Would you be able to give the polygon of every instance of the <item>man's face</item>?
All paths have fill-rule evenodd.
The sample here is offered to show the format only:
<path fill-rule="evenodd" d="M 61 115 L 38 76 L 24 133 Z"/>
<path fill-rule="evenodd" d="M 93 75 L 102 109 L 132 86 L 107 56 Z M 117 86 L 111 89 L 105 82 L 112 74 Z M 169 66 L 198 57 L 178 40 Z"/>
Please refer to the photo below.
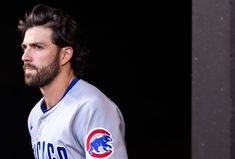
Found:
<path fill-rule="evenodd" d="M 39 87 L 43 87 L 49 85 L 54 79 L 58 74 L 60 70 L 60 58 L 59 51 L 58 47 L 54 44 L 52 43 L 51 38 L 52 30 L 41 26 L 37 26 L 29 29 L 26 31 L 24 39 L 22 45 L 23 51 L 24 49 L 24 54 L 22 55 L 22 59 L 24 63 L 23 67 L 25 74 L 25 81 L 26 85 L 30 86 Z"/>

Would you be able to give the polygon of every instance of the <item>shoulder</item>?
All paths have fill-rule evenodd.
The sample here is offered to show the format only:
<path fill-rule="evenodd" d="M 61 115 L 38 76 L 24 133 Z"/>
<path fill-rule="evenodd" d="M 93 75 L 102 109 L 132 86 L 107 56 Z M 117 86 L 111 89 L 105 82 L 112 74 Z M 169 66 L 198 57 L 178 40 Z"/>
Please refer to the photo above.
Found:
<path fill-rule="evenodd" d="M 81 79 L 74 85 L 74 86 L 69 94 L 70 98 L 70 100 L 76 100 L 80 102 L 88 104 L 91 103 L 96 103 L 96 105 L 100 103 L 105 103 L 113 105 L 116 105 L 110 99 L 110 98 L 105 95 L 102 91 L 95 86 Z"/>
<path fill-rule="evenodd" d="M 84 95 L 88 95 L 99 94 L 103 94 L 97 87 L 90 83 L 82 79 L 80 79 L 74 86 L 74 90 L 76 90 L 76 92 L 81 94 Z"/>
<path fill-rule="evenodd" d="M 112 114 L 112 112 L 115 113 L 117 112 L 118 106 L 107 96 L 99 89 L 95 86 L 81 79 L 74 85 L 74 86 L 69 94 L 69 97 L 65 100 L 67 100 L 67 105 L 69 105 L 68 103 L 78 106 L 78 111 L 81 112 L 92 113 L 97 112 L 95 113 L 99 112 L 103 114 L 108 112 Z"/>

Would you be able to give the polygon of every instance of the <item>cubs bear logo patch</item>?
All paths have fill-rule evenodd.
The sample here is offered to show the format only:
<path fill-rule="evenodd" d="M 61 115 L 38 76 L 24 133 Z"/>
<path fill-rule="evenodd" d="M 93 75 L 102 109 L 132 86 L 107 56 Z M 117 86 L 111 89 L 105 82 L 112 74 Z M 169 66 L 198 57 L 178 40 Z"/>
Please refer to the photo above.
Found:
<path fill-rule="evenodd" d="M 113 141 L 111 133 L 107 130 L 103 128 L 96 128 L 92 130 L 88 133 L 88 134 L 86 138 L 86 153 L 88 153 L 88 155 L 94 158 L 106 159 L 110 157 L 112 154 L 114 150 L 113 149 L 112 141 Z"/>

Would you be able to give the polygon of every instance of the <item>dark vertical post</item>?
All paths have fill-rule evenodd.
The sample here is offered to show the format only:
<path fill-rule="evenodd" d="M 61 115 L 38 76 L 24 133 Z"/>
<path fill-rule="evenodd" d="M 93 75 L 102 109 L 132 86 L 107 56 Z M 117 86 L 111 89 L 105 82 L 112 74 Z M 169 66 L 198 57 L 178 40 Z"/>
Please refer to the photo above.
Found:
<path fill-rule="evenodd" d="M 230 77 L 231 70 L 230 31 L 230 23 L 229 0 L 220 1 L 220 0 L 207 1 L 203 0 L 193 0 L 192 17 L 192 159 L 228 159 L 231 157 L 230 130 L 231 112 L 232 105 L 231 102 L 231 88 L 230 84 L 235 82 L 235 78 Z M 231 78 L 234 81 L 230 81 Z"/>
<path fill-rule="evenodd" d="M 234 113 L 235 107 L 235 2 L 234 0 L 230 0 L 230 32 L 231 38 L 230 36 L 231 41 L 230 45 L 231 51 L 231 83 L 231 91 L 232 107 L 231 111 L 232 115 L 231 120 L 231 155 L 231 159 L 235 159 L 235 111 Z"/>

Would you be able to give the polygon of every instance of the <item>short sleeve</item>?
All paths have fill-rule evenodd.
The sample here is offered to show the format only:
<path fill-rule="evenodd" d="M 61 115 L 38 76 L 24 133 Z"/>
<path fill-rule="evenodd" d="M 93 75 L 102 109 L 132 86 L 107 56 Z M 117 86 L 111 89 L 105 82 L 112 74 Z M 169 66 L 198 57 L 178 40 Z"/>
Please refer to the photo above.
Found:
<path fill-rule="evenodd" d="M 90 97 L 85 100 L 84 101 L 79 108 L 77 112 L 74 120 L 73 127 L 74 134 L 80 144 L 84 149 L 85 155 L 87 159 L 103 158 L 116 159 L 127 159 L 127 154 L 125 142 L 125 124 L 124 119 L 121 112 L 117 106 L 109 99 L 102 96 L 96 96 L 94 97 Z"/>

